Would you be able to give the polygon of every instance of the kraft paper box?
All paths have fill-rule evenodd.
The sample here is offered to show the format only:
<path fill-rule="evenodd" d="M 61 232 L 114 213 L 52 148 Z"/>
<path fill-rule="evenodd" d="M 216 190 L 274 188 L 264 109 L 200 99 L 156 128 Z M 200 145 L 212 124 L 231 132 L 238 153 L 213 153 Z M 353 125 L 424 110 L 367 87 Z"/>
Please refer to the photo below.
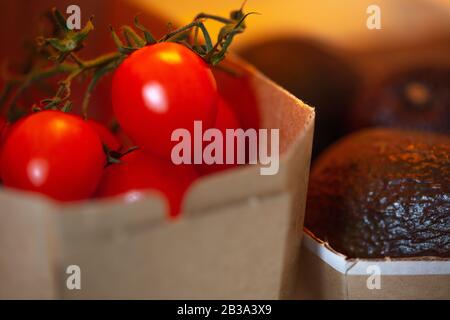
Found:
<path fill-rule="evenodd" d="M 61 206 L 38 195 L 0 189 L 0 298 L 134 298 L 213 299 L 236 298 L 276 299 L 290 297 L 298 265 L 299 245 L 305 207 L 315 111 L 267 79 L 251 67 L 246 66 L 259 106 L 262 128 L 280 128 L 280 166 L 278 174 L 271 176 L 260 175 L 259 165 L 247 166 L 204 178 L 194 184 L 188 193 L 181 218 L 174 222 L 167 220 L 163 201 L 156 195 L 150 195 L 146 200 L 128 205 L 115 200 Z M 66 283 L 68 278 L 67 269 L 71 264 L 81 268 L 81 290 L 68 290 Z"/>
<path fill-rule="evenodd" d="M 326 243 L 322 242 L 309 232 L 305 231 L 302 243 L 298 273 L 299 277 L 296 292 L 294 296 L 298 299 L 450 299 L 450 259 L 442 259 L 430 257 L 401 259 L 351 259 L 333 249 Z"/>

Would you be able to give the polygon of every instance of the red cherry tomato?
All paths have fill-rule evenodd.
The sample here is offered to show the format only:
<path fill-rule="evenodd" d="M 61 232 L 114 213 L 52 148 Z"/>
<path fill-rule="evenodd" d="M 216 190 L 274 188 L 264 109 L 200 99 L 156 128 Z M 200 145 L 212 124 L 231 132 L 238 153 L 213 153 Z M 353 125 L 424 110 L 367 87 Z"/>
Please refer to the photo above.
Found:
<path fill-rule="evenodd" d="M 1 132 L 0 143 L 2 146 L 7 139 L 9 135 L 13 128 L 17 126 L 21 121 L 27 117 L 23 117 L 12 123 L 7 121 L 6 121 Z"/>
<path fill-rule="evenodd" d="M 170 159 L 173 146 L 178 142 L 171 142 L 172 131 L 179 128 L 184 128 L 190 131 L 193 136 L 194 120 L 202 121 L 203 129 L 212 127 L 216 118 L 218 97 L 215 79 L 208 65 L 195 53 L 182 45 L 174 43 L 160 43 L 139 49 L 128 57 L 118 68 L 115 72 L 112 87 L 112 100 L 114 113 L 119 123 L 123 129 L 137 145 L 141 146 L 149 152 Z"/>
<path fill-rule="evenodd" d="M 6 130 L 7 124 L 6 120 L 4 117 L 0 116 L 0 154 L 2 149 L 4 140 L 4 135 Z M 2 180 L 2 167 L 0 162 L 0 180 Z M 1 89 L 1 84 L 0 87 Z"/>
<path fill-rule="evenodd" d="M 107 128 L 102 124 L 96 121 L 92 120 L 86 120 L 89 125 L 98 135 L 103 144 L 104 144 L 111 150 L 117 151 L 121 148 L 121 144 L 118 138 Z"/>
<path fill-rule="evenodd" d="M 0 116 L 0 134 L 3 134 L 3 131 L 7 123 L 6 119 L 4 117 Z"/>
<path fill-rule="evenodd" d="M 94 89 L 89 100 L 88 113 L 90 119 L 95 119 L 102 123 L 109 123 L 113 116 L 111 96 L 112 74 L 107 74 L 99 80 Z M 73 104 L 72 112 L 78 114 L 82 113 L 83 98 L 86 90 L 85 82 L 74 81 L 72 85 L 72 92 L 71 97 Z"/>
<path fill-rule="evenodd" d="M 251 78 L 248 71 L 241 66 L 225 59 L 222 63 L 223 65 L 235 71 L 238 75 L 234 76 L 227 72 L 216 67 L 213 72 L 218 84 L 218 90 L 220 94 L 229 104 L 234 111 L 243 129 L 247 129 L 251 128 L 258 129 L 260 124 L 260 117 L 257 98 L 252 87 Z"/>
<path fill-rule="evenodd" d="M 123 150 L 126 150 L 132 147 L 136 146 L 136 145 L 126 134 L 121 127 L 119 127 L 115 135 L 118 140 L 122 146 Z"/>
<path fill-rule="evenodd" d="M 166 197 L 168 204 L 170 217 L 174 217 L 179 214 L 183 196 L 188 187 L 198 176 L 192 166 L 183 165 L 177 166 L 167 161 L 144 153 L 140 150 L 136 150 L 126 155 L 120 159 L 122 163 L 110 165 L 106 168 L 97 193 L 98 197 L 109 197 L 118 195 L 122 195 L 126 202 L 133 202 L 143 198 L 143 191 L 156 191 L 161 193 Z"/>
<path fill-rule="evenodd" d="M 223 152 L 224 158 L 224 163 L 226 160 L 227 145 L 226 142 L 226 129 L 237 129 L 241 128 L 240 123 L 231 107 L 223 98 L 219 98 L 218 109 L 218 113 L 216 121 L 214 127 L 218 129 L 222 132 L 223 138 L 224 148 Z M 234 164 L 203 164 L 198 167 L 199 172 L 203 174 L 209 174 L 232 168 L 236 166 L 237 160 L 237 147 L 235 143 L 234 148 Z M 205 145 L 209 144 L 206 141 Z"/>
<path fill-rule="evenodd" d="M 58 111 L 42 111 L 23 118 L 12 127 L 3 147 L 1 159 L 4 185 L 10 187 L 42 193 L 60 201 L 74 201 L 88 198 L 94 193 L 100 180 L 105 162 L 105 157 L 100 139 L 95 131 L 83 120 L 79 117 Z"/>
<path fill-rule="evenodd" d="M 2 129 L 0 131 L 0 156 L 3 149 L 3 146 L 13 128 L 19 124 L 24 118 L 20 118 L 20 119 L 13 123 L 5 121 L 5 122 Z M 0 180 L 2 180 L 2 170 L 1 158 L 0 161 Z"/>

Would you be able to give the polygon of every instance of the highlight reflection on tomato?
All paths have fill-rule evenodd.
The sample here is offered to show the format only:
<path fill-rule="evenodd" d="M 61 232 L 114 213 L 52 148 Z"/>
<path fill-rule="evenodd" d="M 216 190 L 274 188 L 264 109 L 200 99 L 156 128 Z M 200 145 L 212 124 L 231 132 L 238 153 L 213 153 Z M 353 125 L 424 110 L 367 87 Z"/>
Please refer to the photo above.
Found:
<path fill-rule="evenodd" d="M 58 111 L 43 111 L 28 116 L 12 126 L 2 150 L 1 163 L 3 170 L 2 175 L 5 186 L 38 192 L 62 201 L 72 201 L 86 199 L 94 193 L 99 183 L 105 162 L 105 155 L 98 135 L 82 118 Z"/>
<path fill-rule="evenodd" d="M 203 128 L 207 129 L 213 126 L 216 118 L 218 97 L 215 79 L 208 65 L 194 52 L 180 44 L 167 42 L 144 47 L 136 51 L 123 61 L 114 74 L 112 89 L 112 97 L 114 112 L 119 123 L 124 130 L 136 144 L 159 156 L 170 159 L 171 151 L 176 142 L 171 142 L 171 135 L 174 130 L 180 128 L 188 129 L 192 134 L 194 121 L 202 121 Z"/>
<path fill-rule="evenodd" d="M 190 185 L 198 176 L 192 166 L 184 165 L 177 166 L 167 161 L 146 154 L 140 150 L 135 150 L 121 158 L 121 163 L 111 165 L 106 168 L 97 193 L 98 197 L 109 197 L 118 195 L 122 195 L 125 202 L 133 202 L 141 199 L 145 191 L 155 191 L 160 193 L 166 197 L 169 208 L 169 213 L 172 218 L 179 214 L 183 197 L 185 192 Z"/>

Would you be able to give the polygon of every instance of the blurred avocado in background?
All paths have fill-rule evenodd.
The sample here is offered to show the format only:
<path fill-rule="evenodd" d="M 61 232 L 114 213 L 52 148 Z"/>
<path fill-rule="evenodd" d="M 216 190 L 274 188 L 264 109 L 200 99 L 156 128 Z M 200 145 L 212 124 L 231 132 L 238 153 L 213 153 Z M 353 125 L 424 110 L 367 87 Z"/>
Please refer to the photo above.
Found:
<path fill-rule="evenodd" d="M 346 60 L 335 50 L 315 40 L 307 38 L 279 36 L 247 47 L 242 48 L 238 54 L 248 61 L 274 81 L 305 102 L 316 109 L 316 117 L 313 152 L 313 159 L 326 147 L 343 135 L 345 131 L 345 117 L 361 84 L 360 76 Z"/>
<path fill-rule="evenodd" d="M 390 74 L 371 86 L 366 86 L 357 101 L 348 112 L 348 131 L 354 131 L 366 127 L 379 126 L 412 129 L 450 134 L 450 68 L 445 66 L 422 66 L 410 68 Z"/>

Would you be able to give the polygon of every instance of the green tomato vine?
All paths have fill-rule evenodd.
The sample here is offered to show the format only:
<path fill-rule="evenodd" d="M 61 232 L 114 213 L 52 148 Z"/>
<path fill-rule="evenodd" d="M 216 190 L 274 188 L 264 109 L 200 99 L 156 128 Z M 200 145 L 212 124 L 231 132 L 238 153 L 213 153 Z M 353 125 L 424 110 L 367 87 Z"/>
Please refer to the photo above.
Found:
<path fill-rule="evenodd" d="M 72 81 L 76 78 L 82 76 L 90 80 L 83 97 L 82 108 L 82 117 L 87 118 L 90 97 L 99 80 L 107 74 L 115 70 L 127 56 L 145 46 L 163 42 L 176 42 L 184 45 L 196 53 L 211 66 L 218 66 L 224 58 L 235 36 L 246 31 L 245 19 L 256 12 L 244 13 L 243 6 L 238 10 L 232 11 L 228 17 L 224 17 L 203 13 L 198 14 L 191 23 L 169 32 L 160 39 L 156 39 L 149 30 L 140 23 L 137 16 L 134 19 L 134 28 L 130 26 L 122 26 L 121 33 L 123 41 L 110 25 L 110 30 L 112 38 L 117 47 L 117 51 L 104 54 L 94 59 L 88 60 L 81 59 L 77 53 L 84 48 L 84 43 L 90 33 L 94 30 L 93 17 L 91 17 L 84 27 L 78 31 L 68 29 L 65 17 L 56 8 L 52 8 L 52 17 L 55 25 L 58 29 L 58 37 L 38 37 L 36 43 L 39 49 L 47 53 L 47 57 L 51 64 L 44 67 L 34 67 L 26 74 L 20 77 L 11 77 L 6 82 L 0 97 L 0 108 L 7 108 L 8 118 L 12 120 L 16 103 L 29 87 L 41 80 L 64 74 L 65 78 L 61 81 L 53 97 L 48 98 L 33 106 L 34 111 L 54 109 L 67 112 L 71 110 L 72 104 L 70 99 Z M 223 24 L 214 43 L 205 25 L 206 20 L 212 20 Z"/>

